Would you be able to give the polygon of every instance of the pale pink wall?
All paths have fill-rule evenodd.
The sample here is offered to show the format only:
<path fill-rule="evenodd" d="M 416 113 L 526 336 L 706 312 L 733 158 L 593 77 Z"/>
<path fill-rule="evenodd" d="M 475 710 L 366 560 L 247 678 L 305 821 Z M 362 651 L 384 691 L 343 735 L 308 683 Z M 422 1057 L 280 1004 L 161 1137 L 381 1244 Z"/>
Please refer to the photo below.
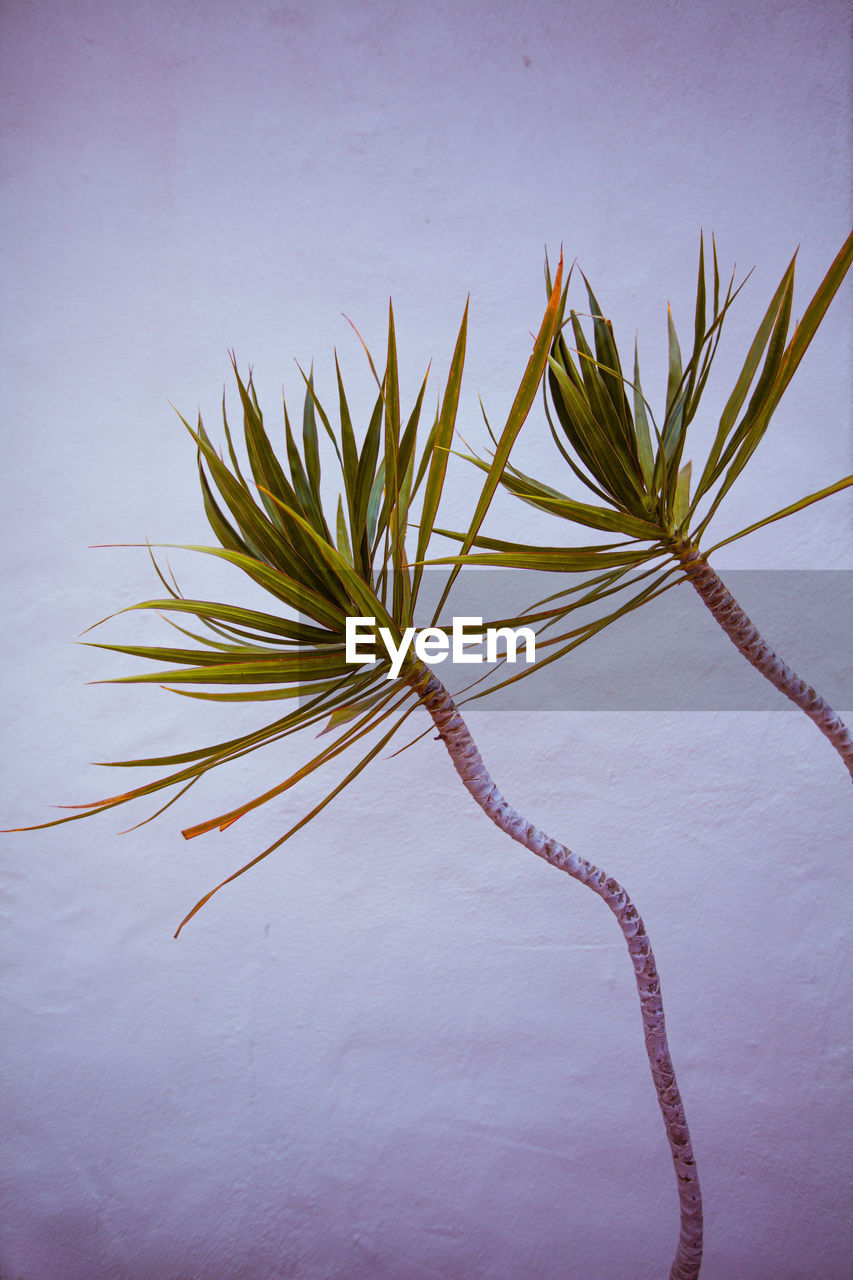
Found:
<path fill-rule="evenodd" d="M 144 552 L 87 550 L 91 543 L 206 540 L 192 452 L 167 402 L 215 421 L 230 347 L 251 363 L 272 420 L 281 383 L 298 396 L 297 356 L 329 390 L 332 345 L 363 396 L 370 386 L 343 311 L 378 345 L 392 292 L 408 391 L 432 355 L 443 379 L 466 294 L 472 302 L 463 431 L 481 438 L 477 390 L 496 419 L 507 409 L 543 307 L 542 246 L 579 258 L 626 339 L 639 326 L 648 390 L 663 387 L 666 299 L 688 332 L 699 228 L 715 232 L 723 266 L 755 267 L 720 355 L 722 393 L 796 244 L 804 303 L 850 228 L 849 15 L 841 2 L 391 3 L 91 3 L 12 0 L 4 6 L 3 520 L 5 725 L 2 825 L 40 819 L 45 803 L 86 801 L 125 781 L 87 764 L 228 737 L 221 713 L 152 691 L 84 685 L 121 665 L 71 643 L 90 622 L 154 590 Z M 312 747 L 294 740 L 128 836 L 124 811 L 44 833 L 4 837 L 3 1136 L 0 1266 L 4 1280 L 554 1280 L 632 1280 L 666 1275 L 677 1222 L 671 1171 L 644 1057 L 631 974 L 615 928 L 598 901 L 506 841 L 473 807 L 430 737 L 397 759 L 383 760 L 276 858 L 220 895 L 174 944 L 171 930 L 198 895 L 320 798 L 319 781 L 221 835 L 185 845 L 178 828 L 285 775 Z M 628 883 L 646 917 L 664 980 L 671 1037 L 701 1166 L 708 1220 L 707 1280 L 842 1280 L 849 1275 L 849 971 L 845 963 L 851 791 L 833 751 L 793 712 L 503 714 L 480 707 L 470 717 L 492 771 L 521 809 Z M 837 300 L 757 459 L 722 515 L 720 536 L 850 471 L 849 286 Z M 727 550 L 722 566 L 850 568 L 849 503 L 840 497 Z M 536 418 L 521 441 L 532 470 L 554 468 L 548 436 Z M 451 478 L 448 519 L 470 511 L 472 478 L 460 464 Z M 185 558 L 175 567 L 195 591 L 209 571 Z M 551 526 L 530 514 L 531 537 Z"/>

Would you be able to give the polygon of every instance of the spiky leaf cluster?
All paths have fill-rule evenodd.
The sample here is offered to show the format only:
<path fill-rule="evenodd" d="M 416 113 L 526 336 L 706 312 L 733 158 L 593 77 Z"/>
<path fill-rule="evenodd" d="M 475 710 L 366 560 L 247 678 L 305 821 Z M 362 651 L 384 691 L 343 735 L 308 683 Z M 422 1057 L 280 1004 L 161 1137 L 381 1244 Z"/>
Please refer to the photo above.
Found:
<path fill-rule="evenodd" d="M 428 374 L 407 417 L 402 413 L 393 311 L 389 309 L 386 363 L 381 377 L 364 347 L 379 390 L 365 429 L 357 435 L 337 360 L 337 420 L 334 424 L 306 375 L 300 440 L 284 404 L 284 447 L 277 451 L 268 434 L 251 375 L 244 380 L 231 357 L 242 414 L 243 462 L 222 404 L 226 454 L 218 453 L 200 417 L 195 427 L 181 418 L 196 447 L 204 508 L 218 545 L 181 547 L 234 565 L 270 596 L 269 611 L 184 596 L 153 562 L 167 594 L 121 611 L 147 610 L 166 616 L 193 645 L 187 647 L 101 644 L 97 647 L 167 665 L 163 669 L 118 678 L 111 683 L 157 683 L 185 696 L 228 703 L 284 701 L 289 709 L 256 730 L 206 747 L 151 758 L 109 762 L 113 767 L 166 769 L 166 773 L 138 787 L 86 805 L 46 826 L 82 818 L 168 789 L 177 791 L 152 817 L 157 816 L 211 770 L 309 727 L 329 735 L 326 745 L 296 771 L 265 792 L 184 830 L 186 838 L 229 826 L 245 814 L 274 799 L 357 744 L 371 743 L 344 778 L 268 847 L 221 883 L 228 883 L 284 843 L 346 787 L 388 743 L 419 702 L 417 658 L 409 657 L 396 680 L 389 679 L 388 661 L 360 666 L 345 661 L 346 618 L 369 617 L 388 629 L 397 644 L 412 621 L 423 578 L 424 562 L 442 495 L 459 402 L 467 335 L 466 305 L 444 390 L 422 446 L 418 439 Z M 503 431 L 508 452 L 538 391 L 553 336 L 560 296 L 559 272 L 542 326 Z M 321 481 L 321 440 L 330 440 L 343 485 L 332 517 L 325 507 Z M 469 533 L 473 542 L 498 479 L 480 500 Z M 222 885 L 218 885 L 187 914 L 179 930 Z M 417 529 L 413 556 L 406 543 L 412 527 Z M 449 572 L 447 589 L 458 571 Z"/>
<path fill-rule="evenodd" d="M 671 313 L 668 317 L 668 378 L 663 416 L 658 422 L 642 390 L 636 342 L 631 379 L 626 375 L 612 327 L 584 277 L 592 327 L 589 337 L 579 312 L 567 309 L 567 280 L 543 390 L 550 432 L 564 462 L 596 501 L 579 501 L 507 463 L 500 466 L 500 483 L 523 501 L 568 522 L 607 535 L 608 541 L 591 545 L 575 544 L 571 534 L 558 546 L 532 545 L 479 536 L 457 556 L 442 560 L 586 575 L 549 608 L 533 609 L 529 617 L 548 628 L 582 605 L 594 605 L 619 592 L 627 593 L 619 607 L 549 639 L 552 661 L 682 579 L 681 559 L 686 549 L 696 550 L 721 503 L 754 454 L 831 301 L 853 261 L 853 233 L 838 254 L 803 315 L 790 333 L 796 254 L 788 266 L 766 310 L 720 416 L 712 444 L 694 484 L 692 460 L 685 461 L 689 429 L 696 416 L 717 349 L 726 315 L 743 285 L 722 290 L 715 244 L 709 268 L 701 237 L 692 348 L 685 362 Z M 849 475 L 720 541 L 705 554 L 853 484 Z M 491 460 L 468 458 L 492 478 L 499 463 L 496 456 Z M 461 541 L 462 534 L 444 531 Z"/>

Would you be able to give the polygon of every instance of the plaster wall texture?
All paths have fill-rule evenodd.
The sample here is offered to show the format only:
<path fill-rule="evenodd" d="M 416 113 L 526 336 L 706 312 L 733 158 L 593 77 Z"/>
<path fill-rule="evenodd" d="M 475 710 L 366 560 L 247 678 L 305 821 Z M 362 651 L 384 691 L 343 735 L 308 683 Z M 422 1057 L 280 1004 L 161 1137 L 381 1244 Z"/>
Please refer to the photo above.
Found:
<path fill-rule="evenodd" d="M 461 428 L 482 446 L 478 390 L 493 421 L 503 422 L 543 310 L 542 249 L 578 258 L 625 342 L 639 328 L 645 390 L 658 400 L 665 385 L 665 304 L 689 333 L 699 228 L 715 232 L 722 266 L 757 267 L 730 317 L 708 403 L 718 411 L 768 300 L 797 243 L 799 304 L 809 298 L 850 228 L 849 10 L 834 0 L 455 3 L 118 3 L 9 0 L 2 10 L 3 157 L 3 826 L 43 820 L 46 803 L 87 801 L 124 781 L 88 765 L 221 739 L 252 717 L 145 690 L 85 683 L 130 667 L 71 643 L 94 620 L 152 593 L 154 578 L 144 550 L 89 550 L 91 543 L 207 542 L 192 450 L 167 401 L 215 426 L 232 346 L 273 420 L 281 383 L 298 399 L 297 357 L 331 393 L 335 345 L 357 403 L 371 396 L 361 351 L 341 312 L 381 351 L 388 295 L 393 294 L 405 392 L 411 400 L 429 358 L 443 380 L 466 296 L 472 297 Z M 189 796 L 155 823 L 118 836 L 147 810 L 3 838 L 3 1137 L 0 1272 L 5 1280 L 633 1280 L 667 1275 L 678 1221 L 671 1169 L 645 1059 L 631 972 L 615 925 L 598 900 L 506 840 L 469 802 L 440 746 L 429 735 L 400 757 L 381 760 L 282 851 L 215 898 L 175 943 L 170 933 L 195 899 L 324 795 L 322 777 L 220 835 L 184 844 L 179 828 L 280 779 L 307 757 L 312 742 L 290 740 Z M 834 752 L 795 711 L 501 711 L 475 703 L 469 721 L 491 770 L 517 807 L 630 887 L 655 942 L 671 1036 L 707 1201 L 707 1280 L 844 1280 L 850 1261 L 849 783 Z M 719 538 L 851 471 L 849 283 L 835 301 L 760 450 L 719 515 Z M 719 552 L 719 568 L 850 569 L 850 502 L 843 494 Z M 554 450 L 537 407 L 518 441 L 520 466 L 555 475 Z M 448 478 L 447 525 L 465 522 L 475 485 L 461 461 Z M 182 586 L 198 594 L 235 585 L 186 555 L 173 561 Z M 488 528 L 518 527 L 518 507 L 499 497 Z M 556 537 L 546 516 L 525 512 L 528 540 Z"/>

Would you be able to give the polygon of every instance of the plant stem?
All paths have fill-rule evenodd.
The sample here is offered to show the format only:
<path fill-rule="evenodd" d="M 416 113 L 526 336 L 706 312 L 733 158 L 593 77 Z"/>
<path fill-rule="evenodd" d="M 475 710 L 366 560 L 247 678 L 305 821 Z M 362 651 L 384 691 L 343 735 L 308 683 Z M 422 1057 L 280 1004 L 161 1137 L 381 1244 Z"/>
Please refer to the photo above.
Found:
<path fill-rule="evenodd" d="M 660 983 L 652 950 L 642 919 L 625 890 L 614 879 L 529 823 L 506 801 L 489 774 L 468 729 L 450 694 L 428 668 L 421 666 L 412 670 L 408 678 L 430 714 L 464 785 L 490 819 L 507 834 L 537 855 L 592 889 L 614 913 L 627 944 L 639 993 L 646 1049 L 676 1173 L 682 1226 L 669 1280 L 694 1280 L 699 1274 L 702 1255 L 702 1212 L 701 1195 L 688 1127 L 667 1042 Z"/>
<path fill-rule="evenodd" d="M 781 692 L 805 712 L 835 747 L 853 777 L 853 737 L 841 719 L 827 702 L 780 659 L 736 601 L 705 557 L 689 540 L 681 538 L 670 544 L 670 548 L 683 567 L 688 579 L 723 630 L 745 658 Z"/>

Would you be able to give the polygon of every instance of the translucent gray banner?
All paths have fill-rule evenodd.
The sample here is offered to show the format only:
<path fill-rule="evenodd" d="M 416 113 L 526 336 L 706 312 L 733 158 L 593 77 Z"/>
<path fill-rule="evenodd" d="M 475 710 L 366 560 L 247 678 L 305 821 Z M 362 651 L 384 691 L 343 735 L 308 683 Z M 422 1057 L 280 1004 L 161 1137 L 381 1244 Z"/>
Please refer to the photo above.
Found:
<path fill-rule="evenodd" d="M 552 644 L 548 641 L 616 610 L 638 591 L 638 586 L 569 613 L 562 621 L 544 630 L 537 622 L 536 664 L 526 666 L 522 644 L 515 664 L 456 663 L 450 653 L 445 660 L 429 663 L 451 692 L 470 695 L 490 689 L 522 671 L 528 675 L 490 693 L 484 705 L 501 710 L 786 710 L 794 706 L 743 659 L 689 583 L 682 581 L 640 607 L 615 620 L 579 646 L 549 664 L 548 657 L 571 640 Z M 728 588 L 776 653 L 838 711 L 853 709 L 853 570 L 732 570 L 721 574 Z M 440 615 L 440 624 L 449 630 L 455 617 L 482 618 L 484 627 L 525 614 L 540 602 L 574 585 L 570 575 L 487 569 L 467 569 L 458 576 Z M 413 624 L 419 629 L 428 627 L 446 581 L 445 572 L 426 571 Z M 376 646 L 378 657 L 387 657 L 381 643 Z M 485 654 L 485 644 L 470 651 Z"/>

